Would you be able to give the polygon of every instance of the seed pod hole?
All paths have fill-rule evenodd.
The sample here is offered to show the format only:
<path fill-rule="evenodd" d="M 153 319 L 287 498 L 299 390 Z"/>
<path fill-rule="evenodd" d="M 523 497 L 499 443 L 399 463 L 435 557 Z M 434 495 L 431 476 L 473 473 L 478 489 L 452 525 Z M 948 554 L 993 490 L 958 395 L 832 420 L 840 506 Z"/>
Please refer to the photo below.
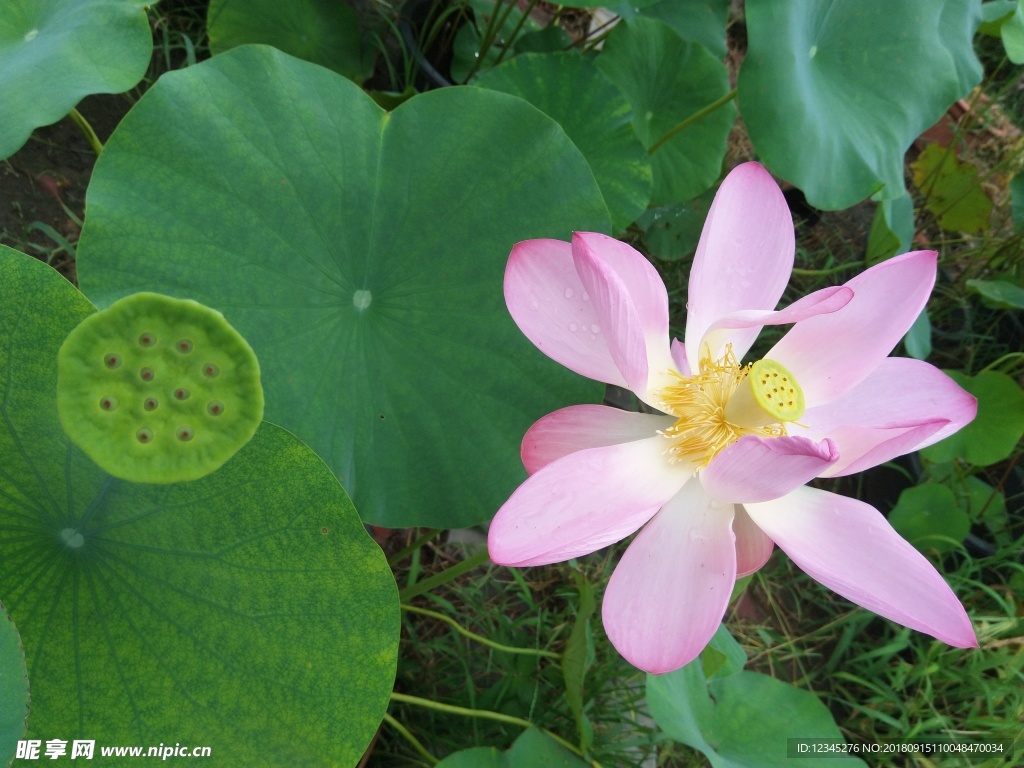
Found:
<path fill-rule="evenodd" d="M 148 398 L 143 402 L 144 410 L 149 411 L 153 411 L 158 407 L 158 403 L 157 399 L 153 398 Z"/>
<path fill-rule="evenodd" d="M 150 332 L 144 332 L 139 337 L 138 342 L 140 346 L 149 348 L 155 346 L 156 342 L 156 336 Z"/>
<path fill-rule="evenodd" d="M 115 369 L 120 367 L 122 363 L 122 359 L 121 356 L 115 353 L 109 353 L 104 356 L 104 365 L 109 369 Z"/>
<path fill-rule="evenodd" d="M 194 437 L 195 433 L 191 427 L 186 425 L 187 426 L 182 426 L 177 429 L 176 434 L 177 439 L 184 442 L 191 441 Z"/>
<path fill-rule="evenodd" d="M 119 404 L 117 398 L 110 396 L 105 396 L 100 399 L 99 404 L 102 410 L 109 411 L 115 410 Z"/>
<path fill-rule="evenodd" d="M 193 342 L 189 339 L 181 339 L 176 342 L 176 348 L 179 353 L 183 354 L 187 354 L 193 351 Z"/>
<path fill-rule="evenodd" d="M 145 382 L 150 382 L 154 380 L 155 376 L 154 371 L 150 368 L 142 368 L 140 371 L 140 378 Z"/>
<path fill-rule="evenodd" d="M 224 405 L 219 401 L 214 400 L 208 403 L 207 409 L 209 414 L 213 416 L 221 416 L 224 410 Z"/>
<path fill-rule="evenodd" d="M 153 441 L 154 437 L 152 430 L 147 427 L 143 427 L 136 432 L 136 436 L 139 442 L 147 445 Z"/>
<path fill-rule="evenodd" d="M 190 396 L 190 392 L 185 388 L 180 387 L 175 389 L 173 394 L 175 398 L 180 401 L 187 400 Z"/>
<path fill-rule="evenodd" d="M 205 363 L 202 369 L 203 375 L 209 378 L 214 378 L 218 376 L 220 372 L 218 366 L 212 363 Z"/>

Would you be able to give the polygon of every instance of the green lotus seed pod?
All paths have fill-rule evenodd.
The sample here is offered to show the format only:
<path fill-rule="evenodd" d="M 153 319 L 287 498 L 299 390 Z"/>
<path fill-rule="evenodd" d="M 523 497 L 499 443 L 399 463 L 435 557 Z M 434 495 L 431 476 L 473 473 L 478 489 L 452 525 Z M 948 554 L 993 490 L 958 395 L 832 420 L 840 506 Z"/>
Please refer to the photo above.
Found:
<path fill-rule="evenodd" d="M 247 343 L 218 312 L 196 302 L 150 293 L 138 293 L 123 299 L 83 320 L 68 336 L 58 354 L 58 412 L 63 427 L 71 440 L 109 474 L 134 482 L 167 483 L 194 480 L 218 469 L 253 436 L 262 418 L 264 404 L 257 358 Z"/>

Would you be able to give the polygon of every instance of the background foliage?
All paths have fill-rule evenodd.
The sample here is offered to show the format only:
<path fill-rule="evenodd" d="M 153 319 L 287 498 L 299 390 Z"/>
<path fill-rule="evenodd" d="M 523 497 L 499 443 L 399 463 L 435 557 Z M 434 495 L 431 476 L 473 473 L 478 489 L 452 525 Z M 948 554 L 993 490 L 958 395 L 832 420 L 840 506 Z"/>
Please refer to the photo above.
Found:
<path fill-rule="evenodd" d="M 857 743 L 938 738 L 1001 742 L 1004 756 L 963 765 L 1014 765 L 1022 756 L 1022 474 L 1024 253 L 1022 3 L 1004 0 L 768 2 L 641 0 L 609 9 L 487 2 L 243 3 L 165 0 L 145 10 L 134 0 L 13 0 L 0 8 L 1 242 L 53 265 L 84 290 L 85 298 L 46 267 L 3 249 L 4 428 L 0 429 L 0 592 L 26 649 L 33 705 L 28 734 L 64 738 L 82 720 L 109 739 L 166 741 L 168 731 L 208 739 L 231 764 L 265 764 L 302 728 L 311 764 L 500 765 L 542 760 L 568 765 L 762 765 L 758 741 L 802 729 Z M 682 335 L 689 263 L 717 181 L 729 166 L 756 157 L 781 180 L 798 224 L 797 270 L 783 303 L 913 247 L 939 250 L 941 273 L 931 301 L 897 352 L 935 362 L 980 400 L 977 421 L 931 449 L 823 486 L 870 502 L 939 567 L 971 614 L 982 648 L 961 652 L 852 608 L 810 581 L 780 555 L 738 589 L 722 630 L 697 663 L 666 677 L 647 679 L 620 660 L 605 638 L 595 609 L 622 545 L 559 568 L 494 569 L 458 528 L 486 520 L 523 477 L 516 450 L 527 425 L 562 403 L 599 401 L 602 391 L 551 364 L 521 337 L 501 306 L 501 270 L 514 241 L 590 229 L 620 236 L 650 255 L 670 289 L 674 334 Z M 251 342 L 264 367 L 269 419 L 241 455 L 209 478 L 164 490 L 114 482 L 68 444 L 54 416 L 48 353 L 96 305 L 145 288 L 201 300 L 224 312 Z M 238 728 L 255 718 L 267 727 L 246 749 Z M 361 520 L 403 529 L 374 531 L 389 563 L 362 530 Z M 877 764 L 935 765 L 920 754 Z M 393 578 L 404 610 L 399 643 Z M 611 390 L 606 400 L 631 409 L 636 403 Z M 19 696 L 1 722 L 18 724 Z M 8 755 L 20 734 L 0 731 Z"/>

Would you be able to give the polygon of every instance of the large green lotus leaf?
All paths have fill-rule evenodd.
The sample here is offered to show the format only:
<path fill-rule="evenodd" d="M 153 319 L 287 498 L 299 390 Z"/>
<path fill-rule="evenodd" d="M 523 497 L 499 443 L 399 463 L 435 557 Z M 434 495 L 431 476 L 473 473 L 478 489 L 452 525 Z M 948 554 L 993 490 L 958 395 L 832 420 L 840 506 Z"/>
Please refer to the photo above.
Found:
<path fill-rule="evenodd" d="M 982 3 L 982 22 L 977 29 L 978 33 L 993 37 L 1000 37 L 1003 24 L 1013 16 L 1019 6 L 1018 0 L 989 0 Z"/>
<path fill-rule="evenodd" d="M 940 226 L 946 230 L 977 234 L 985 230 L 988 226 L 993 208 L 993 202 L 982 185 L 982 179 L 978 167 L 967 161 L 961 161 L 954 150 L 935 144 L 929 144 L 912 165 L 914 183 L 925 197 L 924 206 L 935 215 Z"/>
<path fill-rule="evenodd" d="M 919 360 L 926 360 L 932 352 L 932 329 L 930 317 L 926 308 L 921 311 L 903 338 L 904 347 L 907 355 Z"/>
<path fill-rule="evenodd" d="M 264 46 L 246 46 L 161 78 L 123 121 L 99 159 L 87 196 L 88 214 L 78 253 L 79 285 L 100 306 L 140 289 L 193 299 L 219 309 L 252 346 L 260 361 L 267 417 L 305 440 L 338 474 L 364 517 L 380 525 L 457 527 L 489 518 L 525 476 L 517 454 L 522 435 L 534 419 L 565 404 L 599 399 L 602 388 L 558 366 L 532 347 L 510 319 L 503 301 L 502 281 L 509 250 L 519 240 L 540 237 L 568 239 L 573 229 L 607 231 L 609 224 L 601 193 L 584 158 L 556 123 L 519 98 L 470 86 L 422 93 L 387 114 L 349 80 Z"/>
<path fill-rule="evenodd" d="M 1008 58 L 1015 64 L 1024 64 L 1024 4 L 1019 1 L 1013 15 L 1002 24 L 1001 35 Z"/>
<path fill-rule="evenodd" d="M 351 4 L 342 0 L 211 0 L 207 14 L 207 23 L 211 50 L 215 55 L 244 44 L 255 43 L 271 45 L 294 56 L 324 66 L 360 83 L 372 74 L 372 49 L 366 48 L 361 40 L 358 16 Z"/>
<path fill-rule="evenodd" d="M 960 500 L 971 521 L 983 523 L 995 540 L 1001 544 L 1012 540 L 1011 528 L 1009 522 L 1005 496 L 992 486 L 976 477 L 972 476 L 967 479 L 965 488 L 961 495 Z"/>
<path fill-rule="evenodd" d="M 17 743 L 24 736 L 29 707 L 29 685 L 24 654 L 17 629 L 7 613 L 2 603 L 0 603 L 0 765 L 9 765 L 16 755 Z"/>
<path fill-rule="evenodd" d="M 117 93 L 133 88 L 145 74 L 152 51 L 152 38 L 144 7 L 155 4 L 155 0 L 4 0 L 0 5 L 0 157 L 8 157 L 21 147 L 35 128 L 53 123 L 65 116 L 84 96 L 97 93 Z"/>
<path fill-rule="evenodd" d="M 646 209 L 650 197 L 652 178 L 651 163 L 631 124 L 632 113 L 629 103 L 612 82 L 590 60 L 575 53 L 522 54 L 487 72 L 475 81 L 476 85 L 518 96 L 528 101 L 560 124 L 588 161 L 608 206 L 614 232 L 622 231 Z"/>
<path fill-rule="evenodd" d="M 649 149 L 676 125 L 726 95 L 729 90 L 726 67 L 700 44 L 685 41 L 668 25 L 659 21 L 639 17 L 618 24 L 611 32 L 598 59 L 598 65 L 629 99 L 633 110 L 633 126 L 642 143 Z M 728 102 L 685 128 L 651 154 L 654 176 L 651 204 L 666 205 L 692 199 L 710 187 L 720 175 L 728 135 L 736 117 L 735 104 Z"/>
<path fill-rule="evenodd" d="M 1005 280 L 985 280 L 969 279 L 965 282 L 968 290 L 981 296 L 987 304 L 999 309 L 1016 310 L 1024 309 L 1024 287 Z"/>
<path fill-rule="evenodd" d="M 738 78 L 739 100 L 743 118 L 758 154 L 773 172 L 799 186 L 814 207 L 831 210 L 846 208 L 875 193 L 883 200 L 904 194 L 903 157 L 912 140 L 939 119 L 949 105 L 981 80 L 981 67 L 973 53 L 972 38 L 981 16 L 977 3 L 969 0 L 938 3 L 933 0 L 857 0 L 797 0 L 785 3 L 757 0 L 746 4 L 749 49 Z"/>
<path fill-rule="evenodd" d="M 585 768 L 588 764 L 540 730 L 531 727 L 524 731 L 516 740 L 509 750 L 501 752 L 492 747 L 477 747 L 453 753 L 437 764 L 437 768 L 526 768 Z"/>
<path fill-rule="evenodd" d="M 343 489 L 320 459 L 284 429 L 264 423 L 250 442 L 218 471 L 192 483 L 137 485 L 108 476 L 67 440 L 58 420 L 56 404 L 56 355 L 64 336 L 95 308 L 50 267 L 9 249 L 0 249 L 0 383 L 4 392 L 0 435 L 0 592 L 22 636 L 32 689 L 29 738 L 93 739 L 103 743 L 208 745 L 218 765 L 355 765 L 384 714 L 394 677 L 399 627 L 397 591 L 381 551 L 369 539 Z"/>
<path fill-rule="evenodd" d="M 719 626 L 714 635 L 700 655 L 702 669 L 706 679 L 723 678 L 741 671 L 747 662 L 746 652 L 731 634 L 724 623 Z"/>
<path fill-rule="evenodd" d="M 725 676 L 706 679 L 700 661 L 695 661 L 672 673 L 647 676 L 647 700 L 652 716 L 668 737 L 702 751 L 713 768 L 780 768 L 792 766 L 797 755 L 789 755 L 787 737 L 806 739 L 825 739 L 842 745 L 845 741 L 828 709 L 814 694 L 764 674 L 744 670 Z M 795 762 L 808 768 L 837 765 L 866 768 L 860 758 L 848 757 L 837 759 L 808 756 Z"/>
<path fill-rule="evenodd" d="M 627 19 L 639 16 L 661 20 L 668 24 L 679 33 L 683 39 L 701 44 L 717 57 L 723 58 L 727 55 L 726 40 L 726 27 L 729 9 L 729 0 L 689 0 L 683 3 L 676 0 L 652 0 L 642 3 L 619 0 L 620 2 L 602 5 Z"/>
<path fill-rule="evenodd" d="M 924 483 L 902 490 L 897 503 L 888 516 L 888 520 L 902 537 L 924 552 L 931 551 L 946 552 L 955 548 L 967 536 L 971 524 L 968 515 L 961 507 L 949 486 L 937 483 Z"/>

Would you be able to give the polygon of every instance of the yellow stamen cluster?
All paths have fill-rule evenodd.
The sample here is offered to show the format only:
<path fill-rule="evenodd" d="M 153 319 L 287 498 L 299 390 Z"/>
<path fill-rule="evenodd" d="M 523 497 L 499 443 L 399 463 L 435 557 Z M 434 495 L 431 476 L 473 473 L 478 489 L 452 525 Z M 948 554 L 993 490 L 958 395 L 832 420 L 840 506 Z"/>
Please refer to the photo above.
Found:
<path fill-rule="evenodd" d="M 660 409 L 678 418 L 672 426 L 660 433 L 672 443 L 666 452 L 670 462 L 691 461 L 697 469 L 706 466 L 717 453 L 744 435 L 753 434 L 768 437 L 778 437 L 786 434 L 785 421 L 793 421 L 802 414 L 802 395 L 799 410 L 788 407 L 786 413 L 756 407 L 756 418 L 750 408 L 737 409 L 728 407 L 734 395 L 738 395 L 736 403 L 745 402 L 750 385 L 740 388 L 751 372 L 752 365 L 740 366 L 729 344 L 722 359 L 712 360 L 709 355 L 700 360 L 699 371 L 690 377 L 670 372 L 678 381 L 661 390 Z M 794 389 L 798 389 L 790 374 L 779 366 L 773 366 L 772 371 L 783 371 L 787 378 L 787 386 L 792 381 Z"/>

